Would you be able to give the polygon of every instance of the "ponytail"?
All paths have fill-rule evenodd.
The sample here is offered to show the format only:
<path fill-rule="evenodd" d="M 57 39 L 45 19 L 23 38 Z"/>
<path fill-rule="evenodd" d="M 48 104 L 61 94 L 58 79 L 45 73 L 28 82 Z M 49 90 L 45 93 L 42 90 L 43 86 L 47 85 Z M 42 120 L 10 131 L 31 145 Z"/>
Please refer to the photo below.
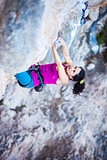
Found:
<path fill-rule="evenodd" d="M 78 82 L 74 85 L 73 94 L 78 94 L 82 93 L 83 89 L 85 88 L 85 84 L 83 78 L 84 80 L 85 74 L 85 72 L 82 67 L 80 67 L 81 69 L 80 73 L 77 75 L 73 77 L 73 81 L 77 81 Z"/>
<path fill-rule="evenodd" d="M 85 83 L 83 82 L 82 84 L 81 81 L 80 81 L 78 82 L 74 85 L 73 94 L 78 94 L 82 93 L 82 92 L 85 87 Z M 82 81 L 83 81 L 83 80 L 82 79 Z"/>

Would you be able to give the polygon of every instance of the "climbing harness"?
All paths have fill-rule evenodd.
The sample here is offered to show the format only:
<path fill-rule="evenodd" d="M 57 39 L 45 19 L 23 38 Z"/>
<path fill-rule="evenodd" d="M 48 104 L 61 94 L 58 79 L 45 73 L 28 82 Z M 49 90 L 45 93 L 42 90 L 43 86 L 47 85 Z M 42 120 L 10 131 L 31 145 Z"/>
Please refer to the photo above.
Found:
<path fill-rule="evenodd" d="M 82 17 L 80 21 L 80 23 L 81 25 L 86 23 L 86 14 L 85 14 L 88 7 L 88 1 L 84 3 L 85 5 L 85 9 L 82 9 Z"/>
<path fill-rule="evenodd" d="M 14 76 L 17 78 L 17 79 L 20 86 L 26 88 L 33 88 L 38 92 L 42 91 L 44 86 L 45 86 L 44 81 L 44 79 L 41 73 L 40 69 L 40 65 L 35 65 L 37 66 L 32 65 L 29 69 L 28 67 L 28 70 L 24 72 L 18 73 Z M 32 76 L 32 74 L 30 74 L 34 71 L 38 76 L 38 79 L 40 82 L 38 86 L 34 87 L 34 82 Z"/>
<path fill-rule="evenodd" d="M 32 66 L 27 70 L 31 72 L 34 71 L 36 71 L 34 72 L 38 75 L 38 79 L 40 82 L 41 83 L 37 86 L 33 88 L 38 92 L 41 92 L 43 90 L 44 86 L 46 86 L 44 83 L 44 79 L 41 73 L 40 69 L 40 65 L 38 65 L 34 66 L 36 67 Z"/>

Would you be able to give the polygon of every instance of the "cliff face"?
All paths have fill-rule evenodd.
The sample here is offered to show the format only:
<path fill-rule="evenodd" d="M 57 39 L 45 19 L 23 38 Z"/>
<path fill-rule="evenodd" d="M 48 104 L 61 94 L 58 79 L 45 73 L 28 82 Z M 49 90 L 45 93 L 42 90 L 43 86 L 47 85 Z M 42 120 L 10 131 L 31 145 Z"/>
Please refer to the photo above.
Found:
<path fill-rule="evenodd" d="M 70 48 L 71 45 L 72 57 L 75 57 L 76 48 L 78 48 L 77 44 L 80 37 L 78 36 L 81 29 L 80 23 L 80 19 L 82 15 L 81 11 L 83 6 L 82 2 L 86 2 L 81 0 L 75 1 L 76 0 L 71 1 L 63 0 L 58 1 L 56 0 L 52 1 L 46 0 L 47 1 L 40 0 L 36 2 L 32 0 L 22 1 L 15 0 L 14 2 L 12 1 L 1 0 L 0 5 L 0 62 L 0 75 L 4 82 L 0 82 L 1 91 L 0 98 L 4 92 L 6 85 L 8 84 L 7 79 L 9 77 L 3 76 L 8 73 L 14 74 L 23 70 L 27 69 L 31 64 L 43 61 L 47 54 L 53 42 L 57 37 L 58 33 L 62 28 L 63 35 Z M 97 7 L 93 9 L 93 6 L 97 6 L 101 2 L 105 4 L 106 2 L 94 0 L 95 1 L 89 1 L 89 6 L 90 10 L 89 14 L 91 19 L 92 19 L 91 23 L 97 18 L 99 11 Z M 84 53 L 78 53 L 83 57 L 88 53 L 84 49 Z M 74 60 L 77 65 L 81 61 L 80 56 L 78 59 Z M 51 61 L 52 57 L 47 60 Z"/>
<path fill-rule="evenodd" d="M 103 61 L 102 57 L 94 57 L 91 61 L 95 68 L 87 71 L 86 78 L 86 89 L 81 96 L 73 96 L 72 91 L 73 83 L 71 82 L 67 87 L 50 85 L 45 88 L 43 92 L 39 93 L 35 92 L 33 89 L 29 90 L 21 88 L 13 77 L 13 74 L 27 69 L 31 64 L 39 62 L 42 63 L 50 63 L 54 61 L 51 49 L 51 45 L 58 35 L 63 36 L 69 49 L 70 55 L 73 60 L 75 65 L 86 67 L 86 62 L 85 57 L 91 54 L 89 45 L 87 42 L 88 37 L 87 34 L 93 22 L 97 20 L 100 12 L 103 12 L 106 1 L 98 0 L 90 0 L 88 4 L 89 13 L 88 20 L 85 25 L 80 25 L 82 2 L 86 1 L 74 0 L 70 1 L 66 0 L 45 0 L 47 1 L 39 0 L 29 0 L 25 1 L 19 0 L 12 1 L 1 0 L 0 3 L 0 89 L 0 113 L 1 117 L 0 126 L 0 151 L 1 153 L 0 158 L 10 160 L 14 159 L 18 160 L 31 159 L 35 159 L 39 160 L 48 159 L 52 160 L 55 158 L 59 160 L 64 159 L 70 160 L 73 159 L 97 159 L 100 157 L 104 160 L 106 156 L 105 149 L 106 151 L 105 138 L 107 129 L 106 124 L 106 94 L 107 96 L 106 72 L 107 68 Z M 100 23 L 102 29 L 106 19 L 106 14 Z M 61 49 L 58 49 L 62 60 L 63 62 L 63 58 L 61 55 Z"/>

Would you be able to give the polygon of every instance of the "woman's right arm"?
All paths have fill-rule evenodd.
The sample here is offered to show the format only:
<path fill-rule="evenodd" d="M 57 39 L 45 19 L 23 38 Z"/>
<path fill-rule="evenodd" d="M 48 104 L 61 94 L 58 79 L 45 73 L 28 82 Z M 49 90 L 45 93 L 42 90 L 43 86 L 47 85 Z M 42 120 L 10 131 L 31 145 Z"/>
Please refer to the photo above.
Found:
<path fill-rule="evenodd" d="M 66 73 L 63 66 L 57 51 L 56 48 L 57 47 L 53 44 L 52 48 L 55 61 L 57 65 L 58 69 L 59 79 L 58 78 L 57 84 L 67 84 L 69 80 L 67 75 L 66 74 Z"/>
<path fill-rule="evenodd" d="M 73 65 L 73 61 L 71 59 L 69 55 L 69 52 L 65 42 L 63 39 L 64 38 L 61 38 L 62 48 L 62 52 L 66 63 L 72 65 Z"/>

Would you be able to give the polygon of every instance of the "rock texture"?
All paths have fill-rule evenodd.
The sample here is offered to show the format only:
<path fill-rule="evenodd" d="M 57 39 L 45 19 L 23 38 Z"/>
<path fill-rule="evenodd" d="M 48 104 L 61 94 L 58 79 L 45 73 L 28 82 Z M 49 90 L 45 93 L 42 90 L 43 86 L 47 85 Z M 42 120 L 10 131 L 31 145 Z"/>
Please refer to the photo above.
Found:
<path fill-rule="evenodd" d="M 98 0 L 89 0 L 89 19 L 84 26 L 80 26 L 81 10 L 81 0 L 66 1 L 68 0 L 49 0 L 43 1 L 43 0 L 11 1 L 1 0 L 0 5 L 0 81 L 0 157 L 1 160 L 60 160 L 70 160 L 101 159 L 106 160 L 107 154 L 106 138 L 107 138 L 107 93 L 107 66 L 104 62 L 101 54 L 95 57 L 93 57 L 89 46 L 87 33 L 88 33 L 90 27 L 99 15 L 99 12 L 102 12 L 107 8 L 105 7 L 106 1 Z M 14 73 L 27 69 L 32 63 L 50 63 L 54 61 L 51 48 L 51 45 L 58 35 L 63 37 L 65 40 L 69 49 L 70 55 L 73 60 L 75 65 L 80 65 L 86 69 L 86 90 L 79 96 L 72 95 L 73 82 L 70 82 L 68 86 L 63 86 L 47 85 L 43 92 L 39 93 L 36 92 L 32 89 L 25 89 L 20 87 L 13 76 Z M 100 21 L 100 28 L 97 27 L 97 31 L 102 27 L 106 20 L 104 15 L 104 19 Z M 58 50 L 63 62 L 63 58 L 61 55 L 61 46 Z M 89 68 L 89 61 L 90 65 L 94 64 L 94 67 Z M 104 7 L 99 8 L 99 4 Z M 88 54 L 91 58 L 89 59 Z"/>

